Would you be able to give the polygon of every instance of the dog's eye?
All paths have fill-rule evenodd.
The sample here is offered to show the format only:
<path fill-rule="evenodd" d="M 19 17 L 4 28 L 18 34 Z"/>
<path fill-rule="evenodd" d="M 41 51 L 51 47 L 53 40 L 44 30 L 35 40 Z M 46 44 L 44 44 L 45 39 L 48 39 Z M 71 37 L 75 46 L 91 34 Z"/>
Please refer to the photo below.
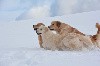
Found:
<path fill-rule="evenodd" d="M 52 25 L 54 25 L 53 23 Z"/>

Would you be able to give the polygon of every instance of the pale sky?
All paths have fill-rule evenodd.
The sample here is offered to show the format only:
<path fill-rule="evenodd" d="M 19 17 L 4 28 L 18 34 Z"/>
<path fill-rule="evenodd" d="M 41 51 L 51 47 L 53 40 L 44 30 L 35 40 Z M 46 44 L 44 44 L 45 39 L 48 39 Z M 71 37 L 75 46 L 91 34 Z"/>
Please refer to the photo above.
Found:
<path fill-rule="evenodd" d="M 22 16 L 26 17 L 24 19 L 36 17 L 40 17 L 51 16 L 58 16 L 72 14 L 84 12 L 86 12 L 100 10 L 100 0 L 0 0 L 0 12 L 7 12 L 14 11 L 18 11 L 17 13 L 20 11 L 24 12 L 20 14 L 19 17 L 24 17 Z"/>

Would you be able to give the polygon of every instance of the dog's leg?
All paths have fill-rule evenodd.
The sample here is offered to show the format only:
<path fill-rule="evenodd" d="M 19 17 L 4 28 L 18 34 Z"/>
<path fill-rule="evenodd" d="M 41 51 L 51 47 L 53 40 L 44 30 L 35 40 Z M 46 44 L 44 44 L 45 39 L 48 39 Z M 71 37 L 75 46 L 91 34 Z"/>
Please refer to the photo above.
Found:
<path fill-rule="evenodd" d="M 43 43 L 42 40 L 42 36 L 40 34 L 38 37 L 39 43 L 41 48 L 43 48 L 42 43 Z"/>

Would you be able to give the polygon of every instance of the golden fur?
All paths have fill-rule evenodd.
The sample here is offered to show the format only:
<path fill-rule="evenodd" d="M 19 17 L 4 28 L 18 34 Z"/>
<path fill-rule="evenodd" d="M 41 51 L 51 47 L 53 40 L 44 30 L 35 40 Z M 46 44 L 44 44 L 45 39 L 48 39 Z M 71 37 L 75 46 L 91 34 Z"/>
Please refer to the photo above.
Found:
<path fill-rule="evenodd" d="M 67 24 L 63 23 L 62 23 L 59 21 L 52 21 L 51 25 L 47 27 L 45 27 L 46 28 L 45 30 L 43 29 L 45 31 L 40 35 L 38 35 L 38 37 L 39 43 L 41 48 L 43 48 L 51 50 L 81 50 L 85 48 L 90 48 L 93 44 L 98 47 L 100 48 L 100 27 L 99 23 L 96 23 L 96 27 L 98 30 L 95 36 L 94 34 L 93 37 L 91 34 L 89 37 L 79 31 L 75 28 L 74 28 Z M 44 26 L 44 24 L 42 23 L 38 23 L 37 25 L 33 25 L 34 30 L 38 30 L 40 32 L 39 30 L 41 30 L 39 29 L 44 27 L 40 27 L 42 26 L 40 25 Z M 54 30 L 58 33 L 56 34 L 54 34 L 49 30 Z"/>
<path fill-rule="evenodd" d="M 64 38 L 63 40 L 62 40 L 65 46 L 71 50 L 77 50 L 88 49 L 92 49 L 93 45 L 92 41 L 91 40 L 88 36 L 84 36 L 76 33 L 68 33 Z"/>
<path fill-rule="evenodd" d="M 49 26 L 48 27 L 50 30 L 53 30 L 56 31 L 58 34 L 62 35 L 63 37 L 69 34 L 69 33 L 74 33 L 74 34 L 77 34 L 75 36 L 79 34 L 80 36 L 85 37 L 84 39 L 86 40 L 86 41 L 89 40 L 89 42 L 90 44 L 88 44 L 88 42 L 86 44 L 88 44 L 87 46 L 91 45 L 92 44 L 93 46 L 92 41 L 94 41 L 96 39 L 92 38 L 92 39 L 90 39 L 88 38 L 88 39 L 87 38 L 88 36 L 85 35 L 86 35 L 79 31 L 76 28 L 74 28 L 67 24 L 63 23 L 59 21 L 52 21 L 50 26 Z M 69 40 L 69 39 L 66 39 L 66 40 Z M 95 37 L 95 36 L 92 36 Z M 73 37 L 74 40 L 74 37 Z M 71 34 L 72 35 L 72 34 Z M 87 40 L 86 39 L 87 39 Z M 85 42 L 85 41 L 84 42 Z"/>
<path fill-rule="evenodd" d="M 42 38 L 42 36 L 40 35 L 38 35 L 38 39 L 40 47 L 43 48 L 42 43 L 43 43 Z M 39 23 L 35 25 L 33 25 L 34 30 L 37 30 L 41 25 L 45 25 L 43 23 Z"/>
<path fill-rule="evenodd" d="M 53 32 L 51 31 L 47 28 L 48 27 L 42 26 L 41 27 L 40 26 L 38 30 L 37 28 L 37 33 L 40 34 L 41 34 L 43 42 L 43 44 L 42 44 L 45 49 L 52 50 L 81 50 L 85 48 L 91 48 L 92 44 L 92 43 L 89 37 L 74 33 L 69 33 L 65 36 L 63 37 L 62 35 L 58 34 L 51 33 Z"/>
<path fill-rule="evenodd" d="M 61 36 L 57 34 L 55 34 L 46 27 L 42 25 L 41 28 L 40 26 L 38 30 L 37 28 L 37 33 L 40 34 L 41 34 L 43 42 L 42 47 L 43 45 L 44 49 L 51 50 L 64 50 L 65 46 L 59 42 L 61 42 L 61 37 L 60 39 Z"/>
<path fill-rule="evenodd" d="M 75 28 L 74 28 L 67 24 L 63 23 L 59 21 L 52 21 L 50 26 L 48 26 L 50 30 L 55 30 L 58 34 L 62 35 L 61 34 L 74 33 L 76 33 L 82 35 L 86 35 L 82 33 Z"/>
<path fill-rule="evenodd" d="M 95 45 L 96 47 L 100 48 L 100 27 L 99 23 L 96 23 L 96 28 L 98 29 L 96 35 L 91 35 L 90 37 L 92 41 Z"/>

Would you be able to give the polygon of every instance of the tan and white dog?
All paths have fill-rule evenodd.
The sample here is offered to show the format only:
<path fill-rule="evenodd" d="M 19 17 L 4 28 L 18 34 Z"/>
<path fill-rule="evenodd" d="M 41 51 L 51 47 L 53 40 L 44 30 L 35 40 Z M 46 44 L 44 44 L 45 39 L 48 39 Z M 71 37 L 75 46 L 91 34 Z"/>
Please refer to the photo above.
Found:
<path fill-rule="evenodd" d="M 42 38 L 42 36 L 40 35 L 38 35 L 38 39 L 40 47 L 43 48 L 42 43 L 43 43 Z M 37 30 L 41 25 L 45 25 L 42 23 L 38 23 L 35 25 L 33 25 L 34 30 Z"/>
<path fill-rule="evenodd" d="M 42 41 L 43 41 L 42 45 L 44 49 L 51 50 L 64 50 L 65 48 L 65 47 L 62 43 L 61 45 L 61 40 L 62 40 L 60 35 L 59 34 L 55 34 L 48 28 L 42 25 L 38 28 L 40 29 L 37 29 L 37 34 L 42 36 Z"/>

